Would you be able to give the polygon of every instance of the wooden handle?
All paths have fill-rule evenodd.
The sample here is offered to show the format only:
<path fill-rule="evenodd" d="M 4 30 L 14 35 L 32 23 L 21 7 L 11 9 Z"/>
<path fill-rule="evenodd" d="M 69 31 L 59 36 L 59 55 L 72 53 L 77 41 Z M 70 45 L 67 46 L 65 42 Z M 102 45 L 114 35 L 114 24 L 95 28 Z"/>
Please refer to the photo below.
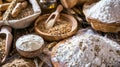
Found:
<path fill-rule="evenodd" d="M 45 25 L 46 29 L 52 28 L 50 27 L 54 27 L 53 26 L 58 18 L 59 18 L 59 14 L 63 9 L 62 5 L 59 5 L 56 10 L 56 11 L 51 14 L 48 18 L 45 23 L 46 23 L 46 27 Z M 54 14 L 55 17 L 51 20 L 50 20 Z"/>
<path fill-rule="evenodd" d="M 7 26 L 3 26 L 1 29 L 1 32 L 7 33 L 11 33 L 12 31 L 11 27 Z"/>
<path fill-rule="evenodd" d="M 63 6 L 61 5 L 59 5 L 56 10 L 55 12 L 59 13 L 63 10 Z"/>

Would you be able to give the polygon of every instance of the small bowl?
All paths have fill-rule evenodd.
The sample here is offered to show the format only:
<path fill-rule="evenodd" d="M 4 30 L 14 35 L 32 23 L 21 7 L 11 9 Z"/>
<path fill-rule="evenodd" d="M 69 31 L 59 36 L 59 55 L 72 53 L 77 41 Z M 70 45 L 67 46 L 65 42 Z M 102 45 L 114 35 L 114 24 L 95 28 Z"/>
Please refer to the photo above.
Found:
<path fill-rule="evenodd" d="M 70 22 L 72 27 L 70 32 L 64 34 L 58 35 L 52 35 L 48 33 L 46 33 L 42 31 L 39 29 L 39 25 L 40 21 L 44 21 L 48 19 L 46 18 L 48 18 L 50 14 L 46 14 L 41 16 L 35 21 L 34 29 L 35 28 L 36 33 L 43 37 L 45 40 L 50 41 L 56 41 L 67 38 L 73 35 L 77 32 L 77 27 L 78 25 L 76 19 L 72 16 L 65 14 L 60 14 L 60 18 L 58 20 L 62 19 L 63 20 Z"/>
<path fill-rule="evenodd" d="M 25 35 L 19 38 L 16 42 L 16 48 L 18 52 L 21 56 L 23 56 L 27 58 L 33 58 L 39 56 L 43 49 L 44 43 L 44 42 L 43 38 L 37 35 L 29 34 L 30 35 Z M 33 44 L 35 46 L 36 44 L 36 47 L 33 47 Z M 30 46 L 28 48 L 28 45 L 32 45 Z M 30 48 L 31 47 L 33 48 Z"/>

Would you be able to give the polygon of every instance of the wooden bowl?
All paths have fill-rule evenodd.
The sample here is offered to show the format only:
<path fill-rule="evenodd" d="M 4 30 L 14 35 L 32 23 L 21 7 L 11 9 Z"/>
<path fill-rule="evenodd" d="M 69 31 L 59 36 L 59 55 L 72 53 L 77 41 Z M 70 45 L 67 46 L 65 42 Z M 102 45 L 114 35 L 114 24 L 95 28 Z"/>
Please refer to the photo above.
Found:
<path fill-rule="evenodd" d="M 39 56 L 43 49 L 39 49 L 34 51 L 25 51 L 21 50 L 18 48 L 16 48 L 19 54 L 24 57 L 29 58 L 33 58 Z"/>
<path fill-rule="evenodd" d="M 19 54 L 24 57 L 29 58 L 31 58 L 39 56 L 43 49 L 44 43 L 43 37 L 42 39 L 41 37 L 37 35 L 29 34 L 30 35 L 25 35 L 19 38 L 18 39 L 16 42 L 16 48 Z M 28 45 L 29 45 L 33 45 L 29 47 L 28 47 Z M 30 38 L 29 36 L 34 36 Z M 35 47 L 34 48 L 33 46 L 37 46 Z M 32 47 L 32 49 L 31 51 L 31 48 L 30 47 Z M 22 45 L 22 46 L 21 47 L 21 45 Z M 27 49 L 26 47 L 27 46 Z M 26 45 L 26 44 L 27 44 L 27 45 Z"/>
<path fill-rule="evenodd" d="M 48 18 L 50 14 L 46 14 L 41 16 L 35 21 L 35 26 L 34 24 L 36 33 L 43 37 L 45 40 L 50 41 L 56 41 L 67 38 L 73 35 L 77 32 L 77 27 L 78 25 L 76 19 L 72 16 L 65 14 L 60 14 L 60 18 L 58 18 L 66 21 L 68 21 L 71 25 L 72 27 L 70 32 L 64 34 L 58 35 L 52 35 L 48 33 L 46 33 L 40 30 L 39 27 L 39 23 L 42 23 L 39 21 L 43 21 L 44 19 L 44 21 Z"/>

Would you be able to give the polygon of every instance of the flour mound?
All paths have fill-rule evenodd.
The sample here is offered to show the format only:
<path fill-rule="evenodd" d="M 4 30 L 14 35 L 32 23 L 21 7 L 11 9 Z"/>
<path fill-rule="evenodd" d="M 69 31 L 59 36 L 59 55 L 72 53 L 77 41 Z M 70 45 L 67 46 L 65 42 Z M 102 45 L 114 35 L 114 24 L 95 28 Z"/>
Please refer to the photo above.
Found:
<path fill-rule="evenodd" d="M 120 0 L 102 0 L 93 5 L 89 8 L 85 9 L 87 8 L 83 9 L 85 10 L 85 13 L 86 17 L 91 17 L 95 19 L 97 19 L 104 23 L 112 23 L 117 22 L 115 23 L 120 23 Z"/>

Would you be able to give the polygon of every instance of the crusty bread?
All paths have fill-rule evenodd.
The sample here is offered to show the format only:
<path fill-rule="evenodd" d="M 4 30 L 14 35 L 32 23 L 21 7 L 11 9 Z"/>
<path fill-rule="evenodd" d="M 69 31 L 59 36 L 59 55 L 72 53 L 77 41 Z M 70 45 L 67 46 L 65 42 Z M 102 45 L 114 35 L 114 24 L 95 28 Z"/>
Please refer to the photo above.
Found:
<path fill-rule="evenodd" d="M 119 5 L 120 1 L 120 0 L 102 0 L 98 2 L 90 5 L 86 4 L 85 4 L 83 8 L 83 12 L 85 15 L 87 20 L 95 30 L 97 30 L 105 32 L 119 32 L 120 30 L 120 8 L 119 10 L 120 6 L 120 3 Z"/>
<path fill-rule="evenodd" d="M 120 45 L 117 43 L 107 38 L 103 37 L 99 35 L 94 34 L 89 32 L 91 30 L 80 30 L 78 34 L 68 39 L 64 40 L 60 42 L 54 47 L 53 46 L 52 52 L 52 56 L 51 56 L 52 58 L 51 59 L 54 66 L 55 67 L 109 67 L 107 66 L 114 67 L 119 67 L 120 65 Z"/>

